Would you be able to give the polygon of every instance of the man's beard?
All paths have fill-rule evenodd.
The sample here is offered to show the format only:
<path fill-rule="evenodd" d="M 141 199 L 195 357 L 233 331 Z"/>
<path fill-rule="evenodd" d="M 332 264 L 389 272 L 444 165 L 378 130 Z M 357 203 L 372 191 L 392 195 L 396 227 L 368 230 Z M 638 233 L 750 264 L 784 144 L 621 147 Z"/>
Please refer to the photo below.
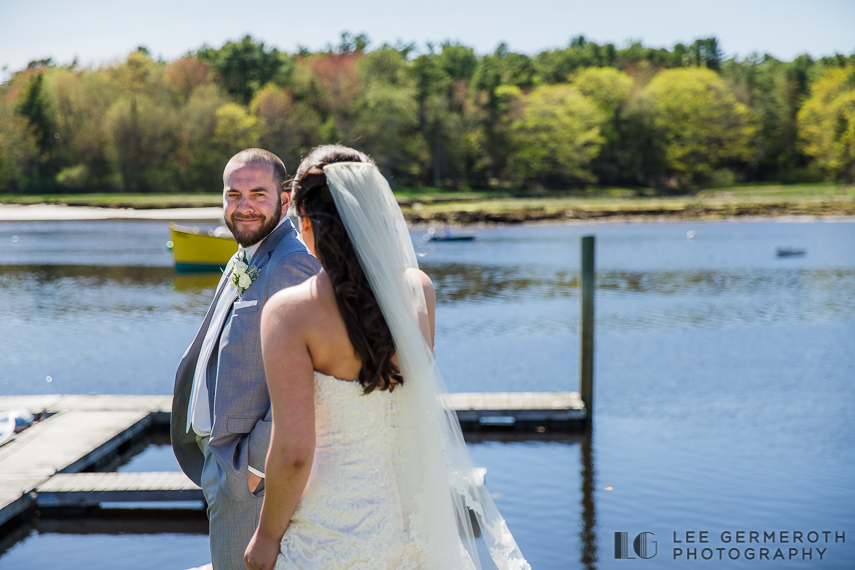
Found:
<path fill-rule="evenodd" d="M 282 217 L 282 201 L 280 196 L 277 201 L 277 204 L 272 215 L 267 218 L 263 218 L 261 226 L 255 230 L 239 230 L 235 218 L 236 213 L 232 214 L 231 218 L 225 220 L 226 225 L 233 235 L 238 244 L 245 248 L 256 244 L 265 238 L 276 228 Z"/>

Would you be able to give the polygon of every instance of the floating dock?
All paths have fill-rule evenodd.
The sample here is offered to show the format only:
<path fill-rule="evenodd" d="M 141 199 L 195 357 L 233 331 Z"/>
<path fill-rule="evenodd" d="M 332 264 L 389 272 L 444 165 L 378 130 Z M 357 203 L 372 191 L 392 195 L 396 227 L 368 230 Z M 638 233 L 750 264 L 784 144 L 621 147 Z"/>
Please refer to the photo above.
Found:
<path fill-rule="evenodd" d="M 40 415 L 42 419 L 0 447 L 0 525 L 25 512 L 35 505 L 36 490 L 58 474 L 70 474 L 97 469 L 114 458 L 131 441 L 142 436 L 155 421 L 168 422 L 171 409 L 171 396 L 46 396 L 14 396 L 0 397 L 0 411 L 27 409 Z"/>
<path fill-rule="evenodd" d="M 0 527 L 36 508 L 90 507 L 107 502 L 203 501 L 202 491 L 181 472 L 125 473 L 103 472 L 125 451 L 153 429 L 169 429 L 172 396 L 43 395 L 0 397 L 0 412 L 26 409 L 39 416 L 39 421 L 0 446 Z M 449 395 L 448 405 L 456 411 L 467 439 L 482 440 L 486 434 L 505 434 L 517 437 L 537 437 L 541 435 L 566 434 L 584 428 L 587 418 L 585 406 L 577 392 L 525 393 L 458 393 Z"/>

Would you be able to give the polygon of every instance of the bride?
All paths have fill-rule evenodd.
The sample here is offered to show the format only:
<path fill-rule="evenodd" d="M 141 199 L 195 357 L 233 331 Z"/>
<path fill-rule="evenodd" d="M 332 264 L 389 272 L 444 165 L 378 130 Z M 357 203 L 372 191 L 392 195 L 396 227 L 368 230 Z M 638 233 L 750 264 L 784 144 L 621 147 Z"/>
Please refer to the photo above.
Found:
<path fill-rule="evenodd" d="M 451 570 L 481 568 L 475 537 L 481 535 L 497 568 L 519 570 L 530 568 L 472 466 L 454 411 L 444 405 L 445 388 L 433 355 L 435 292 L 429 277 L 419 270 L 406 223 L 385 178 L 366 154 L 338 145 L 317 147 L 300 165 L 291 191 L 305 243 L 322 263 L 323 272 L 303 284 L 278 292 L 266 303 L 261 320 L 262 350 L 273 415 L 273 431 L 266 463 L 266 489 L 258 528 L 244 553 L 249 570 L 287 569 L 392 568 Z"/>

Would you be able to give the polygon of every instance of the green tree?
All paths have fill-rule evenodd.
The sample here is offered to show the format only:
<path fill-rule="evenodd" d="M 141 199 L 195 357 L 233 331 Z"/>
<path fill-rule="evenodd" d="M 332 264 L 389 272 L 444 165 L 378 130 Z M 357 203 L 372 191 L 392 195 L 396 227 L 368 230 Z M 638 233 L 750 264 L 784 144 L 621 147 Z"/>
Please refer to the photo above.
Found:
<path fill-rule="evenodd" d="M 522 109 L 517 120 L 511 126 L 516 149 L 511 162 L 511 168 L 523 181 L 543 185 L 583 184 L 596 181 L 589 166 L 597 156 L 604 141 L 601 131 L 604 116 L 595 103 L 581 94 L 577 88 L 568 85 L 541 86 L 521 98 Z"/>
<path fill-rule="evenodd" d="M 420 151 L 421 147 L 417 136 L 419 121 L 419 103 L 417 99 L 417 77 L 409 73 L 408 63 L 403 53 L 397 49 L 386 46 L 361 58 L 357 65 L 359 83 L 363 89 L 356 102 L 353 131 L 353 137 L 364 143 L 364 148 L 385 172 L 393 178 L 393 182 L 409 183 L 417 179 L 421 171 Z"/>
<path fill-rule="evenodd" d="M 218 49 L 204 47 L 194 54 L 198 60 L 211 66 L 228 93 L 243 105 L 249 105 L 255 93 L 270 81 L 286 86 L 293 71 L 293 63 L 289 57 L 275 49 L 268 49 L 263 42 L 256 42 L 248 34 L 239 42 L 228 42 Z"/>
<path fill-rule="evenodd" d="M 261 146 L 279 156 L 290 171 L 296 170 L 302 157 L 306 155 L 312 148 L 322 142 L 321 133 L 322 120 L 319 113 L 307 103 L 296 101 L 289 90 L 270 84 L 257 93 L 250 107 L 253 114 L 259 118 L 262 133 L 260 141 Z"/>
<path fill-rule="evenodd" d="M 87 70 L 76 72 L 69 69 L 59 69 L 51 73 L 49 85 L 56 116 L 56 130 L 60 136 L 55 141 L 54 155 L 60 168 L 56 176 L 57 184 L 64 190 L 84 191 L 101 190 L 114 190 L 120 185 L 109 157 L 108 138 L 105 128 L 105 115 L 120 94 L 119 90 L 106 74 Z"/>
<path fill-rule="evenodd" d="M 538 80 L 548 84 L 566 83 L 569 76 L 581 68 L 592 67 L 602 67 L 615 65 L 619 53 L 613 44 L 606 44 L 601 46 L 594 42 L 589 42 L 583 35 L 572 39 L 567 48 L 541 52 L 533 58 Z"/>
<path fill-rule="evenodd" d="M 721 68 L 722 54 L 718 46 L 717 38 L 710 38 L 695 40 L 689 48 L 688 53 L 692 65 L 700 67 L 703 66 L 714 71 L 719 71 Z"/>
<path fill-rule="evenodd" d="M 593 165 L 593 171 L 602 183 L 611 184 L 626 180 L 627 166 L 631 156 L 637 149 L 633 148 L 632 141 L 627 140 L 626 109 L 634 83 L 631 77 L 622 71 L 608 67 L 600 68 L 590 67 L 581 71 L 574 77 L 573 84 L 580 93 L 597 104 L 604 118 L 601 128 L 604 145 Z"/>
<path fill-rule="evenodd" d="M 668 168 L 683 183 L 701 182 L 710 177 L 715 169 L 735 163 L 750 163 L 755 157 L 754 139 L 756 131 L 752 115 L 747 106 L 737 100 L 733 92 L 718 74 L 708 69 L 700 68 L 669 69 L 658 74 L 646 87 L 645 94 L 651 98 L 654 115 L 654 126 L 663 149 Z"/>
<path fill-rule="evenodd" d="M 472 87 L 475 93 L 475 104 L 479 107 L 478 120 L 470 128 L 475 130 L 474 136 L 480 140 L 481 156 L 477 158 L 470 176 L 477 176 L 476 182 L 480 185 L 498 185 L 506 169 L 511 151 L 510 122 L 510 104 L 522 88 L 531 87 L 535 82 L 535 68 L 531 59 L 526 56 L 509 52 L 505 44 L 500 44 L 493 54 L 480 58 L 472 79 Z"/>
<path fill-rule="evenodd" d="M 751 109 L 757 117 L 756 162 L 746 174 L 748 178 L 755 180 L 780 180 L 791 175 L 794 167 L 802 161 L 801 154 L 796 146 L 796 125 L 795 116 L 801 101 L 800 97 L 792 98 L 792 87 L 785 74 L 785 64 L 768 55 L 753 54 L 741 60 L 731 59 L 724 63 L 721 76 L 733 87 L 736 97 Z"/>
<path fill-rule="evenodd" d="M 37 72 L 32 75 L 28 83 L 19 97 L 17 108 L 18 114 L 26 119 L 36 139 L 40 151 L 45 156 L 49 154 L 54 143 L 55 137 L 55 129 L 49 106 L 49 102 L 44 85 L 44 72 Z"/>
<path fill-rule="evenodd" d="M 413 60 L 410 71 L 414 80 L 414 96 L 417 106 L 418 126 L 425 148 L 429 149 L 429 163 L 433 185 L 438 187 L 442 185 L 442 154 L 444 127 L 446 123 L 448 108 L 448 89 L 452 79 L 442 66 L 440 60 L 434 52 L 430 52 L 419 56 Z"/>
<path fill-rule="evenodd" d="M 227 103 L 218 108 L 215 113 L 216 125 L 212 143 L 223 152 L 222 157 L 227 160 L 242 149 L 258 147 L 262 132 L 262 128 L 257 117 L 250 114 L 245 107 L 232 103 Z"/>
<path fill-rule="evenodd" d="M 341 54 L 360 52 L 364 52 L 370 43 L 370 40 L 366 34 L 360 34 L 355 36 L 349 32 L 342 32 L 340 35 L 340 43 L 334 51 Z M 329 51 L 333 51 L 331 48 Z"/>
<path fill-rule="evenodd" d="M 179 108 L 177 114 L 181 119 L 178 126 L 179 143 L 173 159 L 177 167 L 177 174 L 181 187 L 186 191 L 222 191 L 222 172 L 229 157 L 214 142 L 218 120 L 216 111 L 229 102 L 226 93 L 215 84 L 195 87 L 186 104 Z"/>
<path fill-rule="evenodd" d="M 38 162 L 40 153 L 37 138 L 29 124 L 27 119 L 18 115 L 7 105 L 0 100 L 0 192 L 13 192 L 22 190 L 26 187 L 27 176 L 35 167 Z"/>
<path fill-rule="evenodd" d="M 147 92 L 153 74 L 161 64 L 153 60 L 147 50 L 138 50 L 130 54 L 123 63 L 107 69 L 107 73 L 123 92 L 140 94 Z"/>
<path fill-rule="evenodd" d="M 840 181 L 855 182 L 855 68 L 848 67 L 828 71 L 813 85 L 810 98 L 804 104 L 798 114 L 799 133 L 805 153 L 815 158 L 817 164 Z"/>
<path fill-rule="evenodd" d="M 174 159 L 179 141 L 176 118 L 173 109 L 159 105 L 147 97 L 133 95 L 119 100 L 110 108 L 105 119 L 111 160 L 120 176 L 122 189 L 131 192 L 173 192 L 180 188 Z"/>

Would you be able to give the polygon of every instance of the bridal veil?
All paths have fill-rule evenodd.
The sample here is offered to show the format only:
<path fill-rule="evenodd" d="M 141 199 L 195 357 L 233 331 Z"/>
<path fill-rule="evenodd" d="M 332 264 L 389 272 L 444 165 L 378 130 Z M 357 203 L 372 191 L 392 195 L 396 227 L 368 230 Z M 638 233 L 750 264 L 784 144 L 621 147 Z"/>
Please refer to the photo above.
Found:
<path fill-rule="evenodd" d="M 404 384 L 392 392 L 397 442 L 395 446 L 395 472 L 405 523 L 423 568 L 441 570 L 481 568 L 476 545 L 476 527 L 484 539 L 494 564 L 502 570 L 530 569 L 492 499 L 474 470 L 455 412 L 447 404 L 447 391 L 426 337 L 428 321 L 426 304 L 415 253 L 406 223 L 387 181 L 375 165 L 364 163 L 335 163 L 323 167 L 333 199 L 394 339 Z"/>

